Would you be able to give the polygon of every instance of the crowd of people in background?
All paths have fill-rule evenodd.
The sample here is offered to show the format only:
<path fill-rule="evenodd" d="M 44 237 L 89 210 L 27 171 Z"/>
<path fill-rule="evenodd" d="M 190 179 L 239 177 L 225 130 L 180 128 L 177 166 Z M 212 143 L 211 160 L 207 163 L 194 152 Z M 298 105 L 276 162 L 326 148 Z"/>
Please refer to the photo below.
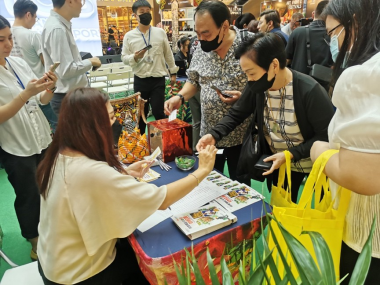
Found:
<path fill-rule="evenodd" d="M 131 234 L 142 221 L 158 209 L 164 209 L 190 192 L 214 168 L 223 173 L 226 163 L 231 179 L 250 185 L 252 179 L 266 181 L 269 191 L 278 181 L 278 169 L 286 160 L 283 151 L 288 150 L 292 158 L 291 187 L 292 201 L 296 203 L 300 186 L 310 172 L 317 157 L 326 150 L 335 149 L 339 152 L 330 158 L 324 171 L 331 181 L 332 186 L 340 185 L 353 191 L 346 219 L 341 257 L 340 273 L 351 273 L 370 231 L 372 220 L 376 216 L 376 229 L 372 243 L 372 259 L 366 283 L 380 285 L 380 0 L 323 0 L 318 3 L 310 21 L 302 13 L 294 13 L 289 23 L 283 26 L 278 10 L 264 10 L 256 17 L 250 13 L 242 14 L 232 26 L 229 9 L 223 2 L 215 0 L 202 1 L 195 10 L 194 20 L 196 37 L 182 37 L 177 44 L 178 52 L 174 55 L 164 29 L 151 26 L 152 8 L 148 0 L 137 0 L 131 8 L 139 26 L 124 35 L 121 53 L 123 63 L 131 67 L 134 74 L 134 88 L 147 103 L 144 110 L 146 116 L 150 106 L 156 120 L 165 118 L 188 100 L 193 117 L 193 148 L 199 152 L 199 168 L 185 178 L 162 187 L 138 182 L 133 178 L 143 176 L 153 162 L 141 161 L 124 169 L 114 154 L 111 127 L 115 122 L 115 114 L 107 95 L 90 87 L 86 73 L 101 66 L 99 58 L 82 59 L 72 33 L 71 20 L 80 16 L 84 0 L 52 0 L 53 7 L 41 35 L 31 30 L 37 19 L 38 6 L 30 0 L 17 0 L 14 5 L 15 20 L 13 26 L 0 14 L 0 161 L 16 194 L 15 208 L 22 236 L 31 243 L 31 258 L 38 261 L 39 270 L 45 284 L 95 284 L 148 283 L 140 271 L 130 244 L 117 240 Z M 254 128 L 257 133 L 258 147 L 272 165 L 269 170 L 253 172 L 240 167 L 239 157 L 244 151 L 243 140 Z M 164 101 L 166 76 L 173 85 L 178 76 L 186 76 L 186 83 L 176 96 Z M 108 41 L 116 43 L 117 27 L 110 27 Z M 146 125 L 141 119 L 139 126 L 141 134 L 145 133 Z M 55 71 L 50 70 L 56 62 L 60 63 Z M 342 283 L 349 283 L 349 275 Z M 95 218 L 98 226 L 90 223 Z M 217 148 L 224 150 L 217 155 Z"/>

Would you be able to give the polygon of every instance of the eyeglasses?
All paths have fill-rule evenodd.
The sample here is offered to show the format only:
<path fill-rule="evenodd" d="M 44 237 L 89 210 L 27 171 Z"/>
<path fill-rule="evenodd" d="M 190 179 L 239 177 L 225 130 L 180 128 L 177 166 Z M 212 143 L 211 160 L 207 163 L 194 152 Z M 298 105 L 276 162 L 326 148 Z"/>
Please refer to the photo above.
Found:
<path fill-rule="evenodd" d="M 327 33 L 328 36 L 332 36 L 331 35 L 336 29 L 342 25 L 343 24 L 340 24 L 338 25 L 332 29 Z"/>
<path fill-rule="evenodd" d="M 41 19 L 39 17 L 36 17 L 36 22 L 37 22 Z"/>
<path fill-rule="evenodd" d="M 328 32 L 327 33 L 327 34 L 323 36 L 323 39 L 325 43 L 329 46 L 331 45 L 330 42 L 331 37 L 333 32 L 339 27 L 343 24 L 339 24 Z"/>

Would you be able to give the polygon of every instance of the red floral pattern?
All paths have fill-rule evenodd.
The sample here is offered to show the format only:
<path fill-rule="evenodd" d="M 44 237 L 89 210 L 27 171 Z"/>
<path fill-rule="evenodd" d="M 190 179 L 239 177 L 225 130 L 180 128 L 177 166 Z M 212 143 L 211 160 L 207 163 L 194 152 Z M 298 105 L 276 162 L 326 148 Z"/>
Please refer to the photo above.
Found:
<path fill-rule="evenodd" d="M 208 285 L 212 284 L 209 275 L 206 256 L 206 250 L 209 249 L 213 262 L 216 267 L 218 276 L 220 280 L 222 275 L 219 267 L 221 258 L 224 257 L 233 275 L 235 283 L 238 283 L 238 276 L 239 258 L 236 262 L 232 257 L 236 255 L 226 255 L 227 249 L 231 248 L 230 252 L 234 252 L 234 247 L 246 240 L 252 240 L 258 238 L 261 228 L 261 217 L 248 223 L 226 231 L 193 246 L 194 255 L 198 261 L 198 265 L 206 284 Z M 186 255 L 185 250 L 182 250 L 167 256 L 158 258 L 151 258 L 145 253 L 137 241 L 133 234 L 128 238 L 137 256 L 140 268 L 150 284 L 158 284 L 162 285 L 166 283 L 169 285 L 177 285 L 178 281 L 173 262 L 174 259 L 179 266 L 183 263 L 185 269 L 185 259 Z M 245 254 L 250 254 L 252 250 L 247 248 Z M 192 275 L 192 284 L 195 284 L 195 279 Z M 242 248 L 237 248 L 237 252 L 242 251 Z M 191 252 L 191 246 L 187 250 Z M 262 220 L 263 224 L 266 223 Z"/>

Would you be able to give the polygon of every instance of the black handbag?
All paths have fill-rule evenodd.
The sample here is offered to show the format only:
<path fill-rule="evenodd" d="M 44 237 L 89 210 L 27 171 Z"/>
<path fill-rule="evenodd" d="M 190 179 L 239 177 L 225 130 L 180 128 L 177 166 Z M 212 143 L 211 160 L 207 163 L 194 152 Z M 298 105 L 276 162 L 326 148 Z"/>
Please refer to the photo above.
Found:
<path fill-rule="evenodd" d="M 262 174 L 264 171 L 254 167 L 263 154 L 262 146 L 260 143 L 258 131 L 256 127 L 256 121 L 257 109 L 256 109 L 251 123 L 244 137 L 242 145 L 236 172 L 238 179 L 246 179 L 248 178 L 263 182 L 265 178 Z"/>
<path fill-rule="evenodd" d="M 328 84 L 331 80 L 332 74 L 332 69 L 322 65 L 318 64 L 316 64 L 312 65 L 311 53 L 310 34 L 309 26 L 305 26 L 306 32 L 306 39 L 307 59 L 308 67 L 310 71 L 309 75 L 319 82 L 321 84 L 324 86 Z"/>

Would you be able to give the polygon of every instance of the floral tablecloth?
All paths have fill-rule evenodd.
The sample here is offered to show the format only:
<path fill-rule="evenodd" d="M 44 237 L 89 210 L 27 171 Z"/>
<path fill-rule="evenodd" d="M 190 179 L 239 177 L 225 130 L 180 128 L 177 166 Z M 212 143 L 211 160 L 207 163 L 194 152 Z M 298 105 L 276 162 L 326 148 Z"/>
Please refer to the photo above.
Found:
<path fill-rule="evenodd" d="M 212 284 L 208 274 L 208 270 L 206 256 L 206 250 L 208 248 L 217 270 L 217 274 L 220 279 L 222 275 L 220 265 L 221 257 L 224 257 L 230 270 L 233 274 L 234 282 L 238 284 L 238 274 L 239 262 L 242 257 L 244 249 L 247 263 L 244 267 L 250 267 L 251 255 L 253 248 L 253 242 L 257 240 L 261 233 L 261 219 L 263 224 L 263 229 L 265 226 L 265 218 L 258 218 L 246 224 L 241 225 L 212 237 L 193 246 L 194 255 L 198 260 L 198 266 L 201 271 L 206 284 Z M 140 268 L 147 279 L 151 284 L 172 285 L 178 284 L 177 278 L 173 262 L 173 258 L 178 265 L 185 262 L 186 252 L 182 250 L 166 256 L 154 258 L 147 255 L 137 241 L 133 234 L 128 238 L 136 254 Z M 195 284 L 195 278 L 192 276 L 192 283 Z M 191 252 L 191 247 L 187 249 Z"/>

